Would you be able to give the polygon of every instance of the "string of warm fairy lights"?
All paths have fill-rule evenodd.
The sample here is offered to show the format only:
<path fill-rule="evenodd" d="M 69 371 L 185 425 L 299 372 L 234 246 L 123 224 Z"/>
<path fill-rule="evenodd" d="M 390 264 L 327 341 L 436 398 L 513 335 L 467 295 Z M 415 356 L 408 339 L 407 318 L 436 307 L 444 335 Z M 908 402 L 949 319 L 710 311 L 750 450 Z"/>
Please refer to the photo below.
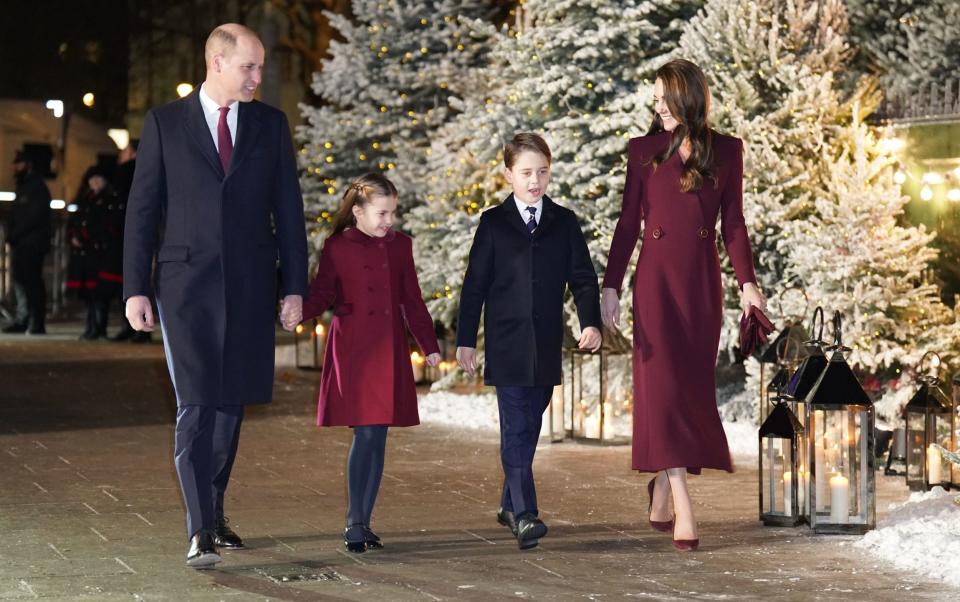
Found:
<path fill-rule="evenodd" d="M 960 163 L 955 168 L 945 164 L 940 169 L 930 166 L 915 165 L 916 162 L 901 158 L 893 176 L 894 182 L 901 186 L 912 184 L 919 186 L 919 196 L 922 201 L 933 201 L 938 195 L 950 202 L 960 203 Z M 878 142 L 881 152 L 897 155 L 906 148 L 906 141 L 897 137 L 884 137 Z M 921 175 L 916 175 L 918 171 L 922 171 Z"/>

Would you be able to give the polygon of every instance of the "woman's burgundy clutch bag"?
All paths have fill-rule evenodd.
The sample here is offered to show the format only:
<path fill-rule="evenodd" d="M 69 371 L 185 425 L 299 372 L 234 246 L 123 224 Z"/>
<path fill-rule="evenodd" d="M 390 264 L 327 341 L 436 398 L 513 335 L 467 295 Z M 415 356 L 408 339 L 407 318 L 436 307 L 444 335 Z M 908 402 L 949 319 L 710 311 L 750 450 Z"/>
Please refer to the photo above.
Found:
<path fill-rule="evenodd" d="M 751 305 L 748 312 L 743 315 L 740 322 L 740 347 L 742 356 L 747 356 L 752 355 L 753 351 L 768 340 L 768 335 L 773 332 L 774 328 L 773 324 L 757 306 Z"/>

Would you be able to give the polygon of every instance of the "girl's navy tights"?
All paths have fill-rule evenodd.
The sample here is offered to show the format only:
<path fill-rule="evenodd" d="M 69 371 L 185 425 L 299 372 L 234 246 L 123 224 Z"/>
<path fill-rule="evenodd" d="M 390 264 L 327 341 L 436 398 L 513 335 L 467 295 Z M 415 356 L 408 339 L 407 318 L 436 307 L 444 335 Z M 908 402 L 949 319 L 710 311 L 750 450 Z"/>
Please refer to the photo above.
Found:
<path fill-rule="evenodd" d="M 348 457 L 347 475 L 349 500 L 346 521 L 347 526 L 360 524 L 369 526 L 373 508 L 378 492 L 384 468 L 385 448 L 388 426 L 373 425 L 371 426 L 353 426 L 353 440 Z"/>

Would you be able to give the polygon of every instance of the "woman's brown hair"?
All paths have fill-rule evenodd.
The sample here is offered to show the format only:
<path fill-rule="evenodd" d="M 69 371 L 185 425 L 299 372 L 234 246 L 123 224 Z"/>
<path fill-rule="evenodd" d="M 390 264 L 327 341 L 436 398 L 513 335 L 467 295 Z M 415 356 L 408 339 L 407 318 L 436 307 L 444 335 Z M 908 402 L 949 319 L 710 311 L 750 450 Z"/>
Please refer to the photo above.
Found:
<path fill-rule="evenodd" d="M 702 186 L 704 178 L 713 178 L 716 186 L 716 180 L 712 173 L 714 159 L 711 142 L 712 135 L 707 121 L 710 105 L 710 92 L 704 73 L 695 63 L 682 59 L 673 59 L 656 70 L 655 79 L 662 80 L 664 91 L 664 101 L 678 124 L 671 133 L 671 140 L 667 149 L 654 157 L 652 161 L 655 168 L 678 152 L 685 138 L 689 138 L 692 152 L 684 164 L 681 176 L 681 190 L 687 192 L 699 190 Z M 660 116 L 655 113 L 648 135 L 665 131 Z"/>
<path fill-rule="evenodd" d="M 353 213 L 353 207 L 358 206 L 362 207 L 369 203 L 372 196 L 398 197 L 398 191 L 392 182 L 382 174 L 371 172 L 361 176 L 351 183 L 344 194 L 339 208 L 331 221 L 333 230 L 331 236 L 338 234 L 347 228 L 356 226 L 356 219 Z"/>

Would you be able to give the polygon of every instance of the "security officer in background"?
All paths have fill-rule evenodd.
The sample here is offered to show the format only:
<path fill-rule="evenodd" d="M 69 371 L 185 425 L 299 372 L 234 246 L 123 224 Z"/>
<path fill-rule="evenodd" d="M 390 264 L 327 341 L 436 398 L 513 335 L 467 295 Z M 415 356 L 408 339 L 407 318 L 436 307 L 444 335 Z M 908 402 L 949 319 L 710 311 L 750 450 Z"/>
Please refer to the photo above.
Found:
<path fill-rule="evenodd" d="M 46 291 L 43 276 L 44 259 L 50 249 L 51 225 L 50 193 L 44 181 L 45 170 L 37 154 L 22 150 L 17 152 L 14 162 L 14 175 L 16 183 L 16 196 L 6 225 L 7 240 L 11 247 L 11 259 L 12 277 L 16 299 L 16 312 L 14 321 L 2 330 L 6 333 L 16 333 L 45 334 Z"/>

